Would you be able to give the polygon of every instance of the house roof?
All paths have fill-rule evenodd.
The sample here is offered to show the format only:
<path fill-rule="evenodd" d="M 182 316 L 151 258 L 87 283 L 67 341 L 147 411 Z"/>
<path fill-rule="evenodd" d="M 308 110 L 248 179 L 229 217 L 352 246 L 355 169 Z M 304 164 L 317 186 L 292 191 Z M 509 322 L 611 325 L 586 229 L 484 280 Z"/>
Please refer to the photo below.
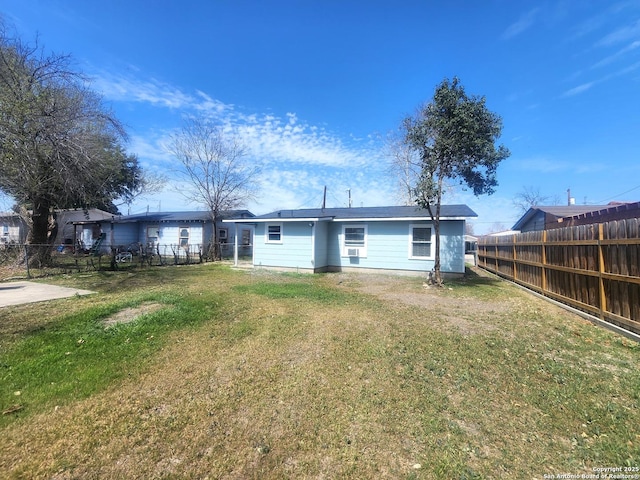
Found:
<path fill-rule="evenodd" d="M 113 214 L 99 209 L 92 208 L 90 209 L 68 209 L 56 211 L 56 214 L 59 222 L 69 224 L 81 222 L 96 223 L 94 222 L 112 218 Z"/>
<path fill-rule="evenodd" d="M 587 213 L 607 208 L 607 205 L 567 205 L 565 206 L 540 206 L 532 207 L 513 225 L 512 230 L 521 230 L 523 225 L 525 225 L 540 212 L 552 215 L 558 218 L 564 218 Z"/>
<path fill-rule="evenodd" d="M 373 220 L 390 220 L 431 219 L 428 210 L 413 206 L 383 206 L 377 207 L 333 208 L 326 208 L 286 210 L 280 210 L 252 218 L 249 222 L 282 221 L 310 221 Z M 451 219 L 462 219 L 470 217 L 477 217 L 477 214 L 466 205 L 442 205 L 440 218 L 444 220 Z M 224 221 L 242 223 L 239 219 L 231 219 Z"/>
<path fill-rule="evenodd" d="M 594 219 L 603 218 L 624 212 L 629 212 L 629 218 L 638 216 L 640 211 L 640 202 L 612 202 L 607 205 L 598 209 L 574 214 L 570 216 L 566 216 L 564 220 L 578 220 L 586 218 L 592 218 Z"/>
<path fill-rule="evenodd" d="M 104 221 L 109 221 L 115 223 L 124 223 L 147 222 L 151 223 L 174 222 L 206 222 L 211 220 L 211 216 L 209 211 L 184 211 L 180 212 L 152 212 L 141 214 L 121 216 L 112 216 Z M 247 210 L 231 210 L 222 213 L 221 218 L 251 218 L 255 215 Z"/>

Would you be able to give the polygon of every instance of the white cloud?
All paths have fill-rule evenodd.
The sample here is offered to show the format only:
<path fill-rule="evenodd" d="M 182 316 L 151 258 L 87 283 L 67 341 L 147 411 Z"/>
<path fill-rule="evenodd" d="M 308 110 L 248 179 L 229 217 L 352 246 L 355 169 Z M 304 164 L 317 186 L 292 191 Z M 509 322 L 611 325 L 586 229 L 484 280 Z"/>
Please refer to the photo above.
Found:
<path fill-rule="evenodd" d="M 563 93 L 560 97 L 567 97 L 572 96 L 583 93 L 592 88 L 594 85 L 605 82 L 614 78 L 622 76 L 635 71 L 640 68 L 640 61 L 630 65 L 616 71 L 596 80 L 589 82 L 583 84 L 568 90 Z"/>
<path fill-rule="evenodd" d="M 538 157 L 521 159 L 514 162 L 514 166 L 519 169 L 531 172 L 535 172 L 543 174 L 547 174 L 556 172 L 569 171 L 573 174 L 585 174 L 603 171 L 607 169 L 607 165 L 597 162 L 583 160 L 578 163 L 550 158 Z"/>
<path fill-rule="evenodd" d="M 136 154 L 140 160 L 147 165 L 169 165 L 174 162 L 174 158 L 169 152 L 166 146 L 169 134 L 165 131 L 157 135 L 150 133 L 146 135 L 132 135 L 127 149 L 132 153 Z"/>
<path fill-rule="evenodd" d="M 619 59 L 624 56 L 628 53 L 633 51 L 640 47 L 640 40 L 638 40 L 633 42 L 625 47 L 619 50 L 615 53 L 603 59 L 590 67 L 593 69 L 599 68 L 607 65 Z"/>
<path fill-rule="evenodd" d="M 145 125 L 146 133 L 136 129 L 136 134 L 131 136 L 129 151 L 138 155 L 145 168 L 157 169 L 170 176 L 170 167 L 175 162 L 168 149 L 171 134 L 179 128 L 183 115 L 203 115 L 220 123 L 225 130 L 238 136 L 247 147 L 253 160 L 262 166 L 261 178 L 263 186 L 258 199 L 246 207 L 259 214 L 283 208 L 312 208 L 321 206 L 324 186 L 327 190 L 327 207 L 348 206 L 347 190 L 351 191 L 353 206 L 386 205 L 396 203 L 393 181 L 384 171 L 386 163 L 382 156 L 380 145 L 373 138 L 357 139 L 351 136 L 344 138 L 334 134 L 326 128 L 301 121 L 295 112 L 286 112 L 283 116 L 267 113 L 239 111 L 235 106 L 219 101 L 203 91 L 187 92 L 158 80 L 139 81 L 131 77 L 118 77 L 110 74 L 98 76 L 97 87 L 109 101 L 136 104 L 144 104 L 173 112 L 168 121 L 173 125 Z M 198 206 L 187 204 L 185 199 L 176 194 L 171 182 L 163 192 L 141 200 L 134 206 L 139 210 L 158 208 L 173 210 L 191 210 Z M 189 185 L 181 185 L 180 189 L 187 190 Z"/>
<path fill-rule="evenodd" d="M 502 35 L 503 40 L 507 40 L 519 35 L 529 29 L 535 23 L 536 17 L 539 11 L 538 7 L 531 10 L 521 15 L 521 17 L 517 21 L 513 23 L 506 29 Z"/>
<path fill-rule="evenodd" d="M 597 82 L 587 82 L 564 92 L 561 96 L 563 97 L 567 97 L 577 95 L 583 93 L 587 91 L 594 86 Z"/>
<path fill-rule="evenodd" d="M 343 139 L 320 127 L 300 121 L 295 113 L 287 112 L 283 118 L 270 114 L 240 112 L 233 105 L 224 103 L 201 91 L 190 94 L 170 85 L 156 80 L 140 81 L 130 77 L 119 77 L 109 74 L 97 75 L 94 85 L 109 101 L 142 103 L 161 108 L 173 110 L 183 115 L 190 113 L 203 115 L 221 123 L 227 131 L 235 133 L 248 147 L 255 158 L 267 163 L 276 162 L 288 162 L 293 164 L 335 166 L 363 166 L 379 155 L 377 146 L 351 138 Z M 155 140 L 136 138 L 134 143 L 142 148 L 148 158 L 162 160 L 166 160 L 166 154 L 162 152 L 160 138 Z M 175 128 L 178 128 L 180 119 L 176 119 Z"/>
<path fill-rule="evenodd" d="M 610 33 L 601 39 L 596 45 L 599 46 L 609 46 L 636 38 L 640 37 L 640 20 L 636 20 L 634 23 L 618 29 Z"/>
<path fill-rule="evenodd" d="M 549 173 L 566 170 L 571 166 L 565 162 L 559 161 L 555 159 L 537 157 L 535 158 L 529 158 L 517 160 L 513 163 L 516 167 L 522 170 L 544 173 Z"/>

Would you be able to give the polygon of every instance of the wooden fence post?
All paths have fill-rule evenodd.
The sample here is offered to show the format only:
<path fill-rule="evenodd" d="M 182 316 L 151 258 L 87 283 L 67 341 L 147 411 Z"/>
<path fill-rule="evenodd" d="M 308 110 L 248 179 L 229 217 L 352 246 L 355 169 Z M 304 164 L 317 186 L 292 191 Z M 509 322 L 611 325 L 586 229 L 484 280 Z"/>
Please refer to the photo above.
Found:
<path fill-rule="evenodd" d="M 546 253 L 547 229 L 542 231 L 541 256 L 541 261 L 542 265 L 541 272 L 541 287 L 543 293 L 547 291 L 547 281 L 546 266 L 547 262 Z"/>
<path fill-rule="evenodd" d="M 598 239 L 597 243 L 598 253 L 598 268 L 599 290 L 599 304 L 600 318 L 604 320 L 607 307 L 606 292 L 604 282 L 605 265 L 602 241 L 604 240 L 604 224 L 600 223 L 598 226 Z"/>
<path fill-rule="evenodd" d="M 513 238 L 512 252 L 513 262 L 513 281 L 517 281 L 518 277 L 517 272 L 517 259 L 516 246 L 517 236 L 515 233 L 512 238 Z"/>

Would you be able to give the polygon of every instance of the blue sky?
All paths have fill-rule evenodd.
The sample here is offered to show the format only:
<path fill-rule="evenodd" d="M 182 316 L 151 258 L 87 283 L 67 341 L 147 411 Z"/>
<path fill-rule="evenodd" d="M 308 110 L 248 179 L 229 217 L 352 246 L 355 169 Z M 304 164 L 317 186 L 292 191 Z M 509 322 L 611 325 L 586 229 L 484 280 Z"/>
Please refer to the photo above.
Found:
<path fill-rule="evenodd" d="M 446 203 L 466 203 L 480 216 L 472 222 L 478 235 L 502 225 L 510 228 L 519 216 L 512 199 L 526 187 L 537 189 L 553 203 L 566 204 L 568 188 L 579 205 L 640 200 L 640 1 L 526 1 L 498 0 L 476 1 L 252 0 L 169 1 L 1 0 L 0 12 L 24 40 L 38 39 L 45 50 L 73 55 L 78 68 L 93 78 L 93 86 L 127 126 L 130 136 L 129 151 L 136 154 L 146 169 L 170 173 L 177 163 L 166 150 L 169 135 L 179 129 L 185 116 L 197 114 L 217 119 L 240 135 L 263 172 L 260 196 L 247 207 L 258 215 L 281 208 L 320 207 L 325 184 L 328 207 L 347 206 L 349 189 L 354 207 L 399 204 L 397 182 L 389 175 L 383 140 L 432 96 L 437 83 L 457 75 L 469 94 L 486 96 L 488 107 L 503 118 L 504 127 L 501 141 L 512 153 L 498 168 L 498 190 L 491 196 L 476 197 L 459 187 L 447 193 Z M 130 212 L 198 209 L 175 191 L 186 187 L 170 183 L 163 192 L 137 201 Z"/>

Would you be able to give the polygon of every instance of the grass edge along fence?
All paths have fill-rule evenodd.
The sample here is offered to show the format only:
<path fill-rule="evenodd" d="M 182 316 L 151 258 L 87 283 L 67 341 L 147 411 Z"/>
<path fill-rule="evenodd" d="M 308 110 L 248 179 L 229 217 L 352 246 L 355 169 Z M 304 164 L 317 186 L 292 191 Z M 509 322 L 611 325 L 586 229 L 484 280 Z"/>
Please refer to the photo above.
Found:
<path fill-rule="evenodd" d="M 537 231 L 505 236 L 481 236 L 478 241 L 478 266 L 552 299 L 568 305 L 636 334 L 640 334 L 640 219 L 635 218 L 604 223 Z"/>

